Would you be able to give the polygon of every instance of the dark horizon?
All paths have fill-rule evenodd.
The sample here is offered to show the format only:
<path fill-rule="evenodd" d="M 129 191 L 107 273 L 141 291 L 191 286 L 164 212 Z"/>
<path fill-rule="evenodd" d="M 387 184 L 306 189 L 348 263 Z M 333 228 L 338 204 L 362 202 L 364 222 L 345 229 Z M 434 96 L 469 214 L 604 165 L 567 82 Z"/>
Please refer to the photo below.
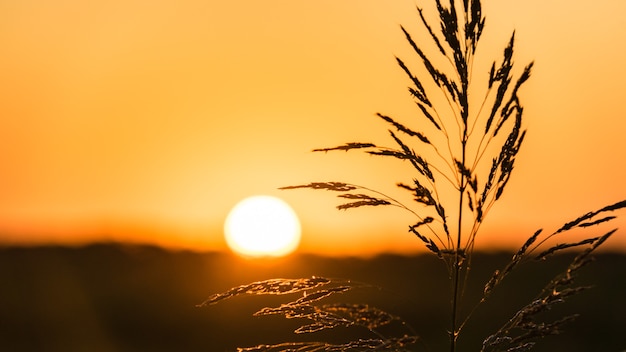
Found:
<path fill-rule="evenodd" d="M 445 345 L 448 302 L 446 269 L 434 255 L 381 255 L 369 259 L 350 257 L 345 258 L 299 255 L 269 260 L 245 260 L 229 253 L 197 253 L 189 251 L 170 251 L 155 246 L 99 244 L 79 248 L 55 247 L 0 247 L 0 273 L 7 283 L 1 290 L 0 316 L 5 318 L 0 324 L 0 338 L 7 350 L 18 351 L 36 350 L 59 351 L 143 351 L 197 350 L 232 351 L 236 348 L 301 339 L 342 338 L 351 333 L 337 328 L 328 333 L 306 336 L 292 334 L 293 322 L 280 318 L 250 316 L 258 309 L 288 301 L 282 297 L 236 297 L 216 305 L 203 308 L 195 307 L 211 295 L 242 284 L 273 278 L 291 278 L 317 276 L 346 279 L 371 284 L 371 288 L 340 295 L 338 300 L 370 304 L 387 310 L 404 318 L 434 351 Z M 592 350 L 617 351 L 626 348 L 626 339 L 620 329 L 626 325 L 626 282 L 626 255 L 605 253 L 596 255 L 597 260 L 581 272 L 580 281 L 595 286 L 557 309 L 570 313 L 581 313 L 581 317 L 566 327 L 565 334 L 540 341 L 536 351 L 587 351 Z M 495 301 L 474 317 L 460 346 L 473 351 L 485 335 L 491 332 L 534 294 L 558 267 L 566 266 L 567 255 L 559 255 L 537 266 L 532 263 L 512 277 L 502 290 L 494 294 Z M 479 254 L 474 257 L 472 280 L 475 284 L 468 287 L 468 303 L 482 293 L 482 284 L 510 259 L 510 254 Z"/>
<path fill-rule="evenodd" d="M 188 247 L 179 247 L 154 243 L 148 241 L 100 240 L 72 243 L 62 242 L 64 243 L 50 241 L 46 242 L 29 243 L 21 242 L 4 242 L 0 241 L 0 250 L 14 249 L 35 249 L 48 248 L 83 249 L 91 247 L 108 246 L 112 246 L 134 248 L 152 248 L 172 253 L 185 252 L 197 254 L 227 254 L 239 259 L 260 262 L 268 260 L 270 261 L 283 260 L 300 256 L 310 256 L 326 258 L 349 258 L 372 259 L 379 257 L 390 256 L 412 257 L 426 255 L 434 255 L 430 251 L 421 247 L 421 243 L 416 243 L 415 251 L 392 251 L 366 252 L 361 254 L 357 254 L 350 252 L 343 254 L 339 251 L 329 253 L 325 253 L 318 251 L 308 251 L 298 248 L 294 252 L 284 256 L 249 258 L 238 254 L 229 248 L 217 249 L 201 247 L 196 248 Z M 508 254 L 512 256 L 520 247 L 511 246 L 496 246 L 488 248 L 478 248 L 473 251 L 478 254 L 486 254 L 491 255 Z M 595 250 L 595 254 L 622 255 L 626 256 L 626 250 L 619 247 L 608 245 L 604 245 Z M 572 253 L 576 253 L 578 249 L 566 249 L 561 252 Z"/>

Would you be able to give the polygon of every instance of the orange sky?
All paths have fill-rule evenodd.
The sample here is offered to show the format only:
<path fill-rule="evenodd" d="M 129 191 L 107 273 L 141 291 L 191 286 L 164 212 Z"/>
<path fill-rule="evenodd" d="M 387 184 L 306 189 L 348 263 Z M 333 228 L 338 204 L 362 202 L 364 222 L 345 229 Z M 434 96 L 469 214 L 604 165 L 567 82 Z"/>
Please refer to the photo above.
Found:
<path fill-rule="evenodd" d="M 353 141 L 388 142 L 387 127 L 373 116 L 380 111 L 402 120 L 417 112 L 405 89 L 409 83 L 395 63 L 394 55 L 414 61 L 398 25 L 420 32 L 413 0 L 223 1 L 119 1 L 0 1 L 0 243 L 80 242 L 104 239 L 138 241 L 201 249 L 224 249 L 221 227 L 228 210 L 243 197 L 256 194 L 279 195 L 293 206 L 303 222 L 302 251 L 355 254 L 379 251 L 411 251 L 423 248 L 405 229 L 414 219 L 394 208 L 360 209 L 341 213 L 333 208 L 339 203 L 331 194 L 308 191 L 277 191 L 277 187 L 314 181 L 347 181 L 399 195 L 395 182 L 411 180 L 401 165 L 355 153 L 310 154 L 311 149 Z M 487 25 L 478 55 L 488 60 L 500 53 L 512 30 L 517 29 L 517 65 L 536 60 L 533 76 L 521 92 L 528 134 L 507 192 L 488 217 L 481 244 L 517 244 L 540 227 L 551 229 L 585 212 L 626 198 L 626 150 L 623 139 L 626 132 L 626 48 L 626 1 L 484 1 Z M 625 230 L 609 243 L 626 250 L 626 218 L 614 223 Z"/>

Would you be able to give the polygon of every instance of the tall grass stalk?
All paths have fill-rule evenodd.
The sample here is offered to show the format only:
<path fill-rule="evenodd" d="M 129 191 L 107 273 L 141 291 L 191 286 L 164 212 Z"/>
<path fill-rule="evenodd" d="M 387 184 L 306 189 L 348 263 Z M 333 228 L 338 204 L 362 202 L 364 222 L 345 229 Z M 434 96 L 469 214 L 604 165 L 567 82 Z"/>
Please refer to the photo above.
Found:
<path fill-rule="evenodd" d="M 533 347 L 537 339 L 559 332 L 562 326 L 574 318 L 567 317 L 554 321 L 541 321 L 541 313 L 586 289 L 574 283 L 575 274 L 590 261 L 590 254 L 614 233 L 615 229 L 577 241 L 565 242 L 550 246 L 547 241 L 576 229 L 590 229 L 615 219 L 611 212 L 626 207 L 626 200 L 586 213 L 546 236 L 541 229 L 529 237 L 504 268 L 496 271 L 484 287 L 483 297 L 473 307 L 461 309 L 461 304 L 480 227 L 493 206 L 501 197 L 509 181 L 525 136 L 520 90 L 531 76 L 532 62 L 520 69 L 514 64 L 515 31 L 512 33 L 501 54 L 493 60 L 483 84 L 473 84 L 472 74 L 478 47 L 486 23 L 480 0 L 434 0 L 434 10 L 438 20 L 437 26 L 430 22 L 423 8 L 417 7 L 419 22 L 430 43 L 418 43 L 404 26 L 401 30 L 416 59 L 411 65 L 396 57 L 396 62 L 411 84 L 407 89 L 419 112 L 419 119 L 406 123 L 382 113 L 375 114 L 388 124 L 392 146 L 381 146 L 368 142 L 350 142 L 339 146 L 314 149 L 318 152 L 359 150 L 368 154 L 410 163 L 414 171 L 410 183 L 398 182 L 396 186 L 410 193 L 416 204 L 409 206 L 379 191 L 345 182 L 315 182 L 282 188 L 287 189 L 307 188 L 337 192 L 346 203 L 339 205 L 339 210 L 368 206 L 396 206 L 413 214 L 416 221 L 407 228 L 426 248 L 445 263 L 451 282 L 449 321 L 449 352 L 457 352 L 460 335 L 476 309 L 485 302 L 504 279 L 521 264 L 530 260 L 544 260 L 558 252 L 574 249 L 581 250 L 566 269 L 547 284 L 534 300 L 522 308 L 495 333 L 485 338 L 481 351 L 526 351 Z M 210 298 L 203 305 L 211 304 L 241 294 L 282 294 L 306 292 L 304 296 L 275 308 L 264 308 L 254 315 L 281 314 L 288 318 L 304 318 L 313 322 L 296 329 L 297 333 L 312 332 L 342 326 L 363 326 L 375 336 L 342 344 L 312 343 L 289 343 L 274 345 L 261 345 L 239 351 L 329 351 L 408 350 L 419 338 L 409 329 L 399 336 L 393 337 L 380 333 L 379 327 L 398 321 L 397 317 L 368 306 L 358 305 L 319 305 L 318 300 L 353 289 L 354 285 L 324 278 L 270 280 L 244 285 Z M 451 191 L 456 199 L 445 196 Z M 479 100 L 469 99 L 481 95 Z M 421 126 L 420 131 L 411 126 Z"/>

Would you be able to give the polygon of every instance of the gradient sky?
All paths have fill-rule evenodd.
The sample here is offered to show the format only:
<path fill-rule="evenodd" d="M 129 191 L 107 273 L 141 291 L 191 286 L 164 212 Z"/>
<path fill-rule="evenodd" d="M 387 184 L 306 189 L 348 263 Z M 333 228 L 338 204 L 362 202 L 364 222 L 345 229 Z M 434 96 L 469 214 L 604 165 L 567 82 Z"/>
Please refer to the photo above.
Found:
<path fill-rule="evenodd" d="M 398 26 L 403 23 L 411 32 L 420 32 L 414 0 L 354 0 L 120 1 L 0 1 L 0 243 L 81 243 L 93 240 L 136 241 L 199 249 L 224 249 L 221 226 L 230 208 L 242 198 L 257 194 L 278 195 L 292 205 L 303 222 L 302 251 L 351 254 L 423 249 L 405 229 L 414 219 L 396 208 L 358 209 L 342 213 L 333 208 L 340 202 L 330 194 L 304 190 L 280 191 L 276 187 L 319 181 L 348 181 L 396 195 L 395 182 L 407 180 L 404 166 L 358 153 L 310 153 L 311 149 L 355 141 L 389 143 L 385 125 L 373 116 L 380 111 L 404 121 L 417 112 L 405 88 L 409 83 L 394 61 L 394 55 L 414 60 Z M 517 34 L 516 62 L 520 67 L 535 59 L 534 75 L 521 92 L 528 135 L 506 193 L 488 217 L 479 245 L 518 245 L 538 228 L 552 229 L 588 211 L 626 198 L 626 146 L 626 87 L 626 2 L 619 0 L 588 1 L 484 0 L 487 24 L 478 55 L 488 61 L 499 55 L 513 28 Z M 626 220 L 614 223 L 624 229 L 608 243 L 626 250 Z"/>

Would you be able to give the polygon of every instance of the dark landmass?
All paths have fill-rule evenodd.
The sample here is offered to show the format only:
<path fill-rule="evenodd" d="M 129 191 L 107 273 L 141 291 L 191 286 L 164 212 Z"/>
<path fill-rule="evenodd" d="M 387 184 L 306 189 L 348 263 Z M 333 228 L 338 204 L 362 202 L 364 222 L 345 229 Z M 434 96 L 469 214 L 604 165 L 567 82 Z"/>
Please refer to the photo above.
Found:
<path fill-rule="evenodd" d="M 341 301 L 374 305 L 404 318 L 420 336 L 429 351 L 445 351 L 449 303 L 447 273 L 441 262 L 432 255 L 410 256 L 383 255 L 371 259 L 349 258 L 331 258 L 303 255 L 280 259 L 247 261 L 225 253 L 170 252 L 156 247 L 104 244 L 75 248 L 53 247 L 0 248 L 0 351 L 234 351 L 236 347 L 300 340 L 345 339 L 347 333 L 338 328 L 323 334 L 293 335 L 294 322 L 277 317 L 251 317 L 252 313 L 266 306 L 274 306 L 287 301 L 284 297 L 236 297 L 209 307 L 197 308 L 209 295 L 246 283 L 277 277 L 290 278 L 317 276 L 347 279 L 376 286 L 340 295 Z M 579 278 L 580 282 L 595 286 L 560 307 L 557 314 L 581 313 L 580 317 L 568 326 L 563 334 L 541 340 L 534 351 L 626 351 L 626 255 L 604 253 L 596 256 L 596 261 L 584 269 Z M 459 347 L 460 351 L 478 351 L 483 338 L 493 332 L 524 304 L 530 301 L 557 270 L 567 265 L 567 256 L 558 256 L 548 261 L 528 264 L 493 295 L 493 301 L 478 310 L 466 328 Z M 493 271 L 506 264 L 512 254 L 476 254 L 471 277 L 475 284 L 468 286 L 465 302 L 474 302 Z"/>

